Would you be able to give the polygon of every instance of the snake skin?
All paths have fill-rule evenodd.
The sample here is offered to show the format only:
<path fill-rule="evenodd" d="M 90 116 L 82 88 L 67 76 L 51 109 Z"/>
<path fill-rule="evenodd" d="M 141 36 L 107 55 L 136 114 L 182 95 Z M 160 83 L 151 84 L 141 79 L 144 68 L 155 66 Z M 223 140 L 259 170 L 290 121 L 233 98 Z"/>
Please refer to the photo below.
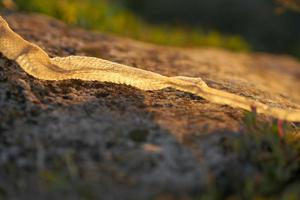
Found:
<path fill-rule="evenodd" d="M 75 56 L 50 58 L 45 51 L 36 45 L 25 40 L 11 29 L 5 20 L 0 15 L 0 52 L 9 59 L 16 61 L 23 70 L 30 75 L 38 79 L 45 80 L 55 80 L 78 79 L 88 81 L 95 81 L 108 82 L 120 84 L 126 84 L 144 90 L 157 90 L 169 87 L 200 96 L 214 103 L 232 106 L 251 111 L 254 107 L 258 113 L 262 113 L 277 118 L 289 121 L 295 121 L 300 122 L 300 110 L 282 109 L 274 107 L 237 95 L 223 91 L 208 87 L 206 83 L 200 78 L 182 77 L 184 76 L 172 77 L 168 77 L 152 72 L 124 65 L 93 57 Z"/>

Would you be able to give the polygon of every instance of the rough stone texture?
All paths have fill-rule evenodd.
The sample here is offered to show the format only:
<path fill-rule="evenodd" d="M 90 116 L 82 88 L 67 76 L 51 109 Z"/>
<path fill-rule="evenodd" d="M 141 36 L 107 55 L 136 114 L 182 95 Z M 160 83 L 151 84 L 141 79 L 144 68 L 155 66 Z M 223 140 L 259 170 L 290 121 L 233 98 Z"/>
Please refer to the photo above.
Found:
<path fill-rule="evenodd" d="M 196 196 L 208 185 L 209 177 L 214 176 L 222 179 L 222 172 L 234 166 L 242 174 L 247 173 L 234 155 L 224 153 L 221 145 L 225 138 L 238 137 L 243 123 L 244 111 L 227 106 L 217 105 L 196 96 L 171 89 L 156 91 L 141 91 L 129 86 L 108 83 L 86 82 L 75 80 L 53 82 L 34 79 L 22 71 L 16 63 L 1 56 L 0 62 L 0 194 L 9 199 L 30 199 L 34 196 L 44 199 L 64 198 L 69 199 L 77 199 L 81 196 L 104 199 L 147 199 L 166 194 L 181 196 Z M 95 32 L 91 32 L 68 26 L 54 19 L 34 14 L 6 14 L 5 17 L 16 32 L 45 49 L 52 56 L 83 55 L 94 56 L 153 71 L 166 75 L 200 76 L 211 86 L 256 99 L 262 102 L 288 108 L 300 108 L 300 63 L 290 57 L 259 54 L 245 54 L 213 49 L 183 49 L 157 46 Z M 71 184 L 65 184 L 65 176 L 71 177 Z M 50 189 L 46 183 L 59 188 Z M 48 181 L 41 182 L 41 178 Z M 264 120 L 269 118 L 261 116 Z"/>

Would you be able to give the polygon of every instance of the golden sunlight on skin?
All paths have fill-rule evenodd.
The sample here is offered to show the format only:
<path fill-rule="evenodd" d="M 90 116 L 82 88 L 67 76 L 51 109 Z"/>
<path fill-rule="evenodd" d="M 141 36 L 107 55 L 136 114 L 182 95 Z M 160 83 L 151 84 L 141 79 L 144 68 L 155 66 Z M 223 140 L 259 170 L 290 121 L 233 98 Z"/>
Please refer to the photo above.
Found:
<path fill-rule="evenodd" d="M 214 103 L 232 106 L 244 109 L 250 111 L 255 108 L 257 113 L 261 113 L 285 120 L 292 121 L 300 121 L 300 110 L 291 110 L 281 109 L 263 104 L 250 99 L 223 91 L 208 87 L 206 83 L 200 78 L 193 78 L 181 76 L 173 77 L 168 77 L 152 72 L 120 64 L 97 58 L 91 57 L 75 56 L 50 58 L 45 51 L 36 45 L 26 41 L 17 34 L 11 30 L 5 20 L 0 15 L 0 52 L 9 59 L 16 61 L 25 72 L 38 79 L 47 80 L 55 80 L 78 79 L 88 81 L 98 81 L 129 85 L 144 90 L 158 90 L 169 87 L 200 96 Z"/>

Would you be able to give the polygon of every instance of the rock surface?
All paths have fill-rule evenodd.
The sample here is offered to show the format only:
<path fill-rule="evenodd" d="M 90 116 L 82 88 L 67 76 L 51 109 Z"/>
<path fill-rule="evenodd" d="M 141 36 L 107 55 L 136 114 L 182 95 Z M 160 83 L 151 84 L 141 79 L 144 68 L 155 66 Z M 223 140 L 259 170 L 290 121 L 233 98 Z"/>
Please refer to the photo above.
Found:
<path fill-rule="evenodd" d="M 221 177 L 223 171 L 234 166 L 242 172 L 245 166 L 234 164 L 239 162 L 234 155 L 225 154 L 221 144 L 224 140 L 239 136 L 243 123 L 244 111 L 226 106 L 216 105 L 196 96 L 171 89 L 156 91 L 141 91 L 129 86 L 108 83 L 86 82 L 75 80 L 51 82 L 34 79 L 22 71 L 16 63 L 1 56 L 0 61 L 0 194 L 10 199 L 30 199 L 34 196 L 44 199 L 64 198 L 69 199 L 77 199 L 82 196 L 105 199 L 148 199 L 166 194 L 181 196 L 198 195 L 208 185 L 210 176 Z M 187 76 L 202 77 L 210 86 L 255 99 L 262 102 L 286 108 L 300 108 L 300 62 L 287 56 L 276 56 L 264 54 L 254 54 L 234 53 L 223 50 L 211 49 L 184 49 L 151 45 L 127 39 L 70 27 L 57 20 L 36 14 L 14 14 L 4 16 L 15 31 L 27 39 L 39 45 L 52 56 L 83 55 L 94 56 L 171 76 L 182 75 Z M 264 116 L 259 116 L 263 119 L 270 119 Z"/>

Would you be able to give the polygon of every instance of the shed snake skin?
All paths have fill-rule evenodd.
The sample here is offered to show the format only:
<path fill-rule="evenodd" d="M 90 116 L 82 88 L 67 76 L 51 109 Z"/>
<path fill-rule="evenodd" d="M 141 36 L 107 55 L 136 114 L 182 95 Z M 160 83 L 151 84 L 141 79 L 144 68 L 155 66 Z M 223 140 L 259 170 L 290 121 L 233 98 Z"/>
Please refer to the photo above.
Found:
<path fill-rule="evenodd" d="M 54 81 L 72 79 L 78 79 L 86 81 L 92 81 L 109 82 L 119 84 L 124 84 L 132 86 L 142 90 L 158 90 L 169 87 L 182 91 L 194 94 L 214 103 L 240 108 L 250 111 L 255 108 L 257 113 L 260 113 L 284 120 L 291 121 L 300 122 L 300 110 L 287 109 L 283 109 L 264 104 L 248 98 L 209 87 L 201 78 L 195 78 L 179 76 L 175 77 L 168 77 L 152 72 L 124 65 L 97 58 L 81 56 L 58 57 L 50 58 L 45 51 L 36 45 L 25 40 L 11 29 L 6 21 L 0 15 L 0 52 L 9 59 L 16 61 L 23 70 L 28 74 L 38 79 Z"/>

